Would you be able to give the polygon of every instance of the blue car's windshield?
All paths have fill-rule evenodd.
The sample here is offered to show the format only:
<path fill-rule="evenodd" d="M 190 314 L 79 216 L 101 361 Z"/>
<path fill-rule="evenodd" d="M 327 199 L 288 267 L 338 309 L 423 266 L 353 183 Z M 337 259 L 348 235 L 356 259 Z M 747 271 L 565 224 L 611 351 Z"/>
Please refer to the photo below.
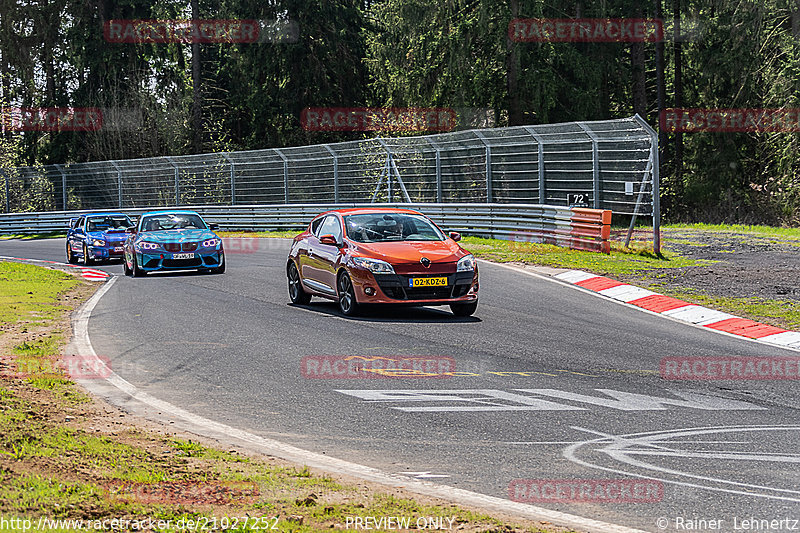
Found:
<path fill-rule="evenodd" d="M 367 214 L 349 215 L 344 217 L 348 237 L 354 241 L 366 243 L 392 241 L 440 241 L 445 239 L 444 235 L 425 217 L 418 215 L 399 213 L 371 213 Z"/>
<path fill-rule="evenodd" d="M 126 216 L 99 216 L 95 217 L 89 217 L 87 220 L 87 231 L 105 231 L 118 229 L 123 230 L 134 225 L 130 218 Z"/>
<path fill-rule="evenodd" d="M 208 229 L 201 217 L 195 214 L 160 214 L 158 215 L 153 215 L 143 218 L 141 225 L 141 232 L 188 229 Z"/>

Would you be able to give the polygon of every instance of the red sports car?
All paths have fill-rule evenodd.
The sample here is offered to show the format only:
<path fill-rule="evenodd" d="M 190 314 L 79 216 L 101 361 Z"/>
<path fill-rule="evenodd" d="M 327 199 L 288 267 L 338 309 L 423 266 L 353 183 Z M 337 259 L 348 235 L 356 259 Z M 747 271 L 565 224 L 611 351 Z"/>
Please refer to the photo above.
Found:
<path fill-rule="evenodd" d="M 295 237 L 287 262 L 289 293 L 292 303 L 307 304 L 314 295 L 337 301 L 341 312 L 348 316 L 357 314 L 363 304 L 448 305 L 456 316 L 470 316 L 476 311 L 478 300 L 478 270 L 475 258 L 456 243 L 461 237 L 455 231 L 446 236 L 429 218 L 413 210 L 382 208 L 354 208 L 329 211 L 314 218 L 307 230 Z"/>

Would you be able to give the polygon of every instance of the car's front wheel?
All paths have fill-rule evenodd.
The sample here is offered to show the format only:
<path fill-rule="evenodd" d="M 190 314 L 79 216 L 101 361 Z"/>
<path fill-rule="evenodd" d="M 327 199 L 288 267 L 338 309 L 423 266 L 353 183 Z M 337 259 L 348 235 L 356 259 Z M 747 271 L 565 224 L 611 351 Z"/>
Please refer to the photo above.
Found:
<path fill-rule="evenodd" d="M 90 266 L 93 262 L 89 253 L 88 247 L 84 242 L 83 247 L 83 261 L 85 266 Z"/>
<path fill-rule="evenodd" d="M 351 280 L 349 276 L 346 272 L 342 272 L 338 278 L 337 284 L 339 300 L 338 299 L 339 308 L 343 315 L 348 316 L 354 316 L 358 314 L 359 310 L 359 305 L 356 300 L 354 288 Z"/>
<path fill-rule="evenodd" d="M 311 300 L 311 295 L 305 292 L 302 286 L 298 270 L 294 262 L 290 262 L 287 269 L 288 285 L 290 300 L 295 304 L 307 305 Z"/>
<path fill-rule="evenodd" d="M 71 264 L 73 264 L 77 263 L 77 259 L 76 259 L 71 246 L 70 242 L 68 241 L 66 245 L 66 252 L 67 262 Z"/>
<path fill-rule="evenodd" d="M 451 310 L 455 316 L 464 317 L 470 316 L 474 314 L 477 308 L 478 303 L 476 299 L 476 301 L 470 303 L 458 304 L 451 304 L 450 306 Z"/>
<path fill-rule="evenodd" d="M 132 257 L 132 273 L 133 277 L 141 277 L 143 276 L 147 273 L 141 269 L 138 265 L 136 254 L 134 253 Z"/>
<path fill-rule="evenodd" d="M 226 261 L 224 256 L 221 252 L 220 257 L 220 265 L 217 267 L 211 269 L 211 273 L 214 274 L 221 274 L 225 272 L 226 266 Z"/>
<path fill-rule="evenodd" d="M 129 267 L 127 259 L 125 255 L 123 253 L 123 262 L 124 272 L 125 276 L 130 276 L 132 273 L 131 268 Z"/>

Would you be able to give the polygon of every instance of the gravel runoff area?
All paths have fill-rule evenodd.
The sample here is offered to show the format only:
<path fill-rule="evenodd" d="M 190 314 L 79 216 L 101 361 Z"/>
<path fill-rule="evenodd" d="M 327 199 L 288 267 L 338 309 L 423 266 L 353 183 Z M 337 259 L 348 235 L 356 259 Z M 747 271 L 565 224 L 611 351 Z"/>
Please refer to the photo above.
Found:
<path fill-rule="evenodd" d="M 664 228 L 662 232 L 663 247 L 684 257 L 704 261 L 700 266 L 672 269 L 659 269 L 629 280 L 660 284 L 675 290 L 687 289 L 695 290 L 712 296 L 777 300 L 800 301 L 800 241 L 797 237 L 756 235 L 743 232 L 716 231 L 675 228 Z"/>

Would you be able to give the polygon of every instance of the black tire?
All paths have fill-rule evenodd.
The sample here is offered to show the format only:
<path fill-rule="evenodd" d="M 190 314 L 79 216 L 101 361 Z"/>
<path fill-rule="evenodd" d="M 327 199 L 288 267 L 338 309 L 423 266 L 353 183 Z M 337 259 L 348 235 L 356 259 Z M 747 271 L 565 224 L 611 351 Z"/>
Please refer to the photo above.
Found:
<path fill-rule="evenodd" d="M 226 266 L 226 261 L 223 253 L 220 254 L 221 263 L 219 267 L 212 268 L 210 271 L 213 274 L 221 274 L 225 272 Z"/>
<path fill-rule="evenodd" d="M 478 302 L 474 300 L 474 302 L 462 304 L 451 304 L 450 306 L 451 310 L 455 316 L 462 317 L 466 317 L 470 316 L 474 314 L 477 308 Z"/>
<path fill-rule="evenodd" d="M 93 262 L 89 255 L 88 248 L 87 244 L 83 243 L 83 262 L 85 266 L 89 266 L 89 265 L 93 264 Z"/>
<path fill-rule="evenodd" d="M 133 277 L 143 277 L 146 273 L 146 272 L 140 269 L 138 265 L 136 254 L 134 252 L 132 259 L 132 273 Z"/>
<path fill-rule="evenodd" d="M 337 289 L 339 297 L 338 303 L 341 313 L 346 316 L 355 316 L 359 314 L 359 305 L 356 300 L 354 290 L 351 279 L 346 272 L 342 272 L 337 279 Z"/>
<path fill-rule="evenodd" d="M 76 264 L 77 260 L 74 255 L 70 245 L 70 244 L 69 240 L 66 245 L 66 252 L 67 262 L 71 264 Z"/>
<path fill-rule="evenodd" d="M 290 299 L 294 304 L 307 305 L 311 300 L 311 295 L 305 292 L 302 286 L 297 268 L 294 262 L 292 260 L 287 267 L 288 287 Z"/>
<path fill-rule="evenodd" d="M 123 252 L 123 262 L 124 272 L 125 276 L 131 276 L 132 272 L 128 265 L 128 264 L 125 256 Z"/>

